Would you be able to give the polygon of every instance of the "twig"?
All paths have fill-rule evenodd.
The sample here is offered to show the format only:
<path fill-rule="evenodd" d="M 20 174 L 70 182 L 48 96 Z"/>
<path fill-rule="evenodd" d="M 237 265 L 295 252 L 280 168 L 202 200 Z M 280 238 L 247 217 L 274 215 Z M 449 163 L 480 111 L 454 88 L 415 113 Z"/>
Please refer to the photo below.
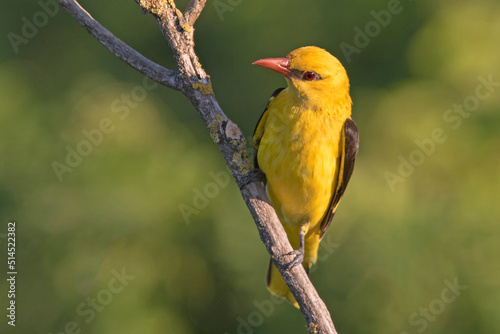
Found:
<path fill-rule="evenodd" d="M 184 16 L 187 22 L 190 26 L 194 26 L 194 24 L 197 19 L 201 13 L 205 5 L 206 1 L 207 0 L 191 0 L 187 6 L 184 13 Z"/>
<path fill-rule="evenodd" d="M 93 36 L 114 54 L 130 66 L 153 80 L 170 88 L 179 90 L 179 71 L 170 70 L 155 63 L 145 57 L 119 39 L 105 28 L 98 22 L 84 9 L 80 6 L 78 2 L 70 0 L 57 0 L 58 3 L 67 11 Z"/>
<path fill-rule="evenodd" d="M 86 30 L 113 53 L 132 67 L 154 80 L 166 86 L 180 91 L 189 99 L 208 128 L 211 136 L 221 152 L 238 185 L 242 186 L 244 175 L 252 168 L 246 152 L 246 142 L 241 130 L 223 112 L 213 94 L 210 78 L 203 69 L 194 50 L 193 33 L 193 25 L 205 5 L 205 0 L 191 0 L 187 7 L 184 15 L 176 8 L 173 0 L 136 0 L 145 12 L 153 14 L 174 53 L 179 68 L 178 72 L 167 69 L 150 61 L 114 36 L 90 16 L 75 0 L 56 0 L 59 4 L 75 17 Z M 250 211 L 258 229 L 260 237 L 285 281 L 299 304 L 310 333 L 329 334 L 337 334 L 325 303 L 320 298 L 302 266 L 296 266 L 287 271 L 283 267 L 290 259 L 288 255 L 293 249 L 288 240 L 287 236 L 272 207 L 261 183 L 253 182 L 240 188 L 242 196 Z"/>
<path fill-rule="evenodd" d="M 193 38 L 194 28 L 186 22 L 183 14 L 176 8 L 173 0 L 135 0 L 145 12 L 150 13 L 154 16 L 170 46 L 173 52 L 178 65 L 179 69 L 184 77 L 194 77 L 203 80 L 209 78 L 202 68 L 194 49 L 194 43 Z"/>

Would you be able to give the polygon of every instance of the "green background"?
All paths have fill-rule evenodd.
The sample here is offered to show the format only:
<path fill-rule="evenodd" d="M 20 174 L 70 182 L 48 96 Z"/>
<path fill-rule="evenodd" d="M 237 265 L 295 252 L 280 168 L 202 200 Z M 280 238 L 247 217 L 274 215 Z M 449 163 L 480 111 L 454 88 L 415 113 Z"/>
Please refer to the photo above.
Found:
<path fill-rule="evenodd" d="M 149 90 L 141 89 L 144 77 L 120 61 L 92 37 L 62 8 L 44 22 L 40 2 L 1 2 L 0 7 L 0 278 L 0 332 L 5 333 L 306 333 L 304 318 L 294 307 L 272 300 L 263 283 L 269 258 L 234 181 L 227 182 L 224 162 L 194 109 L 181 94 L 161 86 Z M 500 5 L 497 0 L 457 1 L 274 1 L 209 1 L 195 27 L 196 50 L 213 83 L 214 92 L 222 108 L 249 138 L 271 92 L 285 84 L 281 75 L 250 65 L 256 58 L 281 57 L 299 46 L 312 45 L 323 47 L 339 58 L 350 76 L 354 119 L 359 126 L 361 146 L 354 174 L 320 252 L 320 260 L 310 276 L 329 309 L 339 333 L 411 334 L 416 333 L 500 333 L 500 204 L 500 86 L 483 87 L 480 78 L 500 82 Z M 90 1 L 81 2 L 93 17 L 143 55 L 167 67 L 176 68 L 171 53 L 152 16 L 143 15 L 135 1 Z M 106 118 L 113 129 L 103 134 L 100 143 L 59 181 L 52 163 L 66 164 L 67 146 L 75 150 L 86 138 L 83 132 L 97 130 Z M 7 222 L 16 220 L 16 328 L 7 325 Z M 23 36 L 22 28 L 35 18 L 41 27 L 22 43 L 13 47 L 12 35 Z M 373 15 L 395 4 L 399 10 L 384 27 L 376 23 Z M 472 112 L 458 114 L 449 109 L 467 102 Z M 199 207 L 187 220 L 179 207 Z M 363 45 L 357 30 L 373 29 Z M 123 271 L 129 278 L 121 283 L 114 277 Z M 462 286 L 455 294 L 447 287 L 455 282 Z M 345 45 L 359 48 L 346 56 Z M 126 96 L 140 98 L 125 104 Z M 95 309 L 87 302 L 97 298 Z M 177 1 L 182 10 L 188 1 Z"/>

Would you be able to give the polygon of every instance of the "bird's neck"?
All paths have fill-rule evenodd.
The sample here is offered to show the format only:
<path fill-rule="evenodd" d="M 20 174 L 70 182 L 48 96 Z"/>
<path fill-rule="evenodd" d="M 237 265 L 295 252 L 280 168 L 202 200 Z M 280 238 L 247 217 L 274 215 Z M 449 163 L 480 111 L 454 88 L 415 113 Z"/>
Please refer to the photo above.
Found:
<path fill-rule="evenodd" d="M 315 94 L 314 92 L 306 94 L 299 92 L 292 86 L 285 90 L 287 100 L 291 110 L 298 114 L 307 111 L 324 114 L 324 117 L 333 118 L 340 120 L 344 120 L 351 116 L 351 108 L 352 102 L 348 90 L 333 92 L 330 94 Z"/>

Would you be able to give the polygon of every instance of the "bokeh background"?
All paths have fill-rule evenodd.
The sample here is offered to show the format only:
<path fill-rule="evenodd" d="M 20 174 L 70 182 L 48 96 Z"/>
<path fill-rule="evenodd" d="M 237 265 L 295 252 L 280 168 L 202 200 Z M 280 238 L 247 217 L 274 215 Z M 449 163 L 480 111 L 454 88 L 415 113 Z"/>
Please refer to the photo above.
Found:
<path fill-rule="evenodd" d="M 0 3 L 0 28 L 0 305 L 1 333 L 306 333 L 305 322 L 297 309 L 270 298 L 264 283 L 268 257 L 250 215 L 217 150 L 190 103 L 179 93 L 144 81 L 144 77 L 113 56 L 51 0 Z M 339 333 L 411 334 L 416 333 L 500 333 L 500 112 L 500 5 L 497 0 L 456 1 L 265 1 L 209 0 L 195 27 L 196 50 L 206 71 L 211 75 L 215 94 L 224 111 L 249 138 L 271 92 L 285 84 L 280 75 L 250 65 L 258 58 L 283 56 L 300 46 L 317 44 L 338 57 L 350 75 L 354 118 L 360 130 L 361 146 L 354 175 L 320 252 L 320 260 L 310 276 L 330 310 Z M 80 3 L 110 31 L 153 61 L 175 68 L 170 50 L 151 16 L 143 15 L 135 1 L 88 1 Z M 17 221 L 16 328 L 7 325 L 6 237 L 8 221 Z M 52 164 L 66 164 L 68 150 L 79 148 L 84 151 L 93 150 L 58 178 Z M 103 124 L 108 131 L 90 149 L 82 143 Z M 380 25 L 373 14 L 389 8 L 394 12 Z M 371 35 L 363 39 L 358 32 L 367 29 Z M 176 1 L 182 10 L 188 1 Z M 456 112 L 465 103 L 469 111 Z"/>

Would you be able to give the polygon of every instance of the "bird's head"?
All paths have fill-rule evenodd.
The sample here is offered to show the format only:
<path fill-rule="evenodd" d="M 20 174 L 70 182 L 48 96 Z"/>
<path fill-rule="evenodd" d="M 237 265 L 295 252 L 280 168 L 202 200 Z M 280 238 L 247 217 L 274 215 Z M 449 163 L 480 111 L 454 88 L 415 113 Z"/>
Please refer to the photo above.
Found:
<path fill-rule="evenodd" d="M 315 104 L 318 103 L 334 102 L 336 98 L 349 98 L 349 81 L 345 69 L 337 59 L 324 49 L 312 46 L 307 46 L 295 50 L 291 52 L 284 58 L 268 58 L 255 61 L 254 64 L 273 70 L 285 76 L 289 88 L 296 93 L 299 98 L 307 100 Z"/>

